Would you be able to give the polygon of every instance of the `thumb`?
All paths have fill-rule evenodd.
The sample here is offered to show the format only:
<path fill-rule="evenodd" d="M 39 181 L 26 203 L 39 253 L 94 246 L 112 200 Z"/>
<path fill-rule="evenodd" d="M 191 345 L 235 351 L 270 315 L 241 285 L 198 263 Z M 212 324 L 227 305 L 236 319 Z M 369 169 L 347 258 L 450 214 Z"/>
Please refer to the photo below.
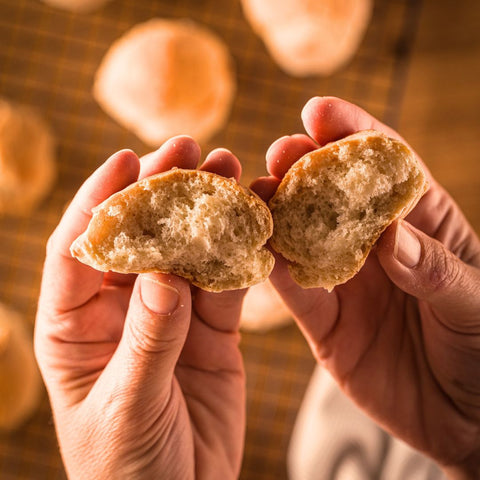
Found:
<path fill-rule="evenodd" d="M 190 288 L 187 281 L 174 275 L 158 274 L 143 274 L 138 276 L 133 290 L 121 340 L 110 366 L 117 377 L 124 372 L 125 376 L 121 379 L 122 387 L 127 389 L 131 395 L 142 398 L 144 400 L 165 398 L 171 388 L 174 370 L 188 332 L 191 314 L 191 305 Z"/>
<path fill-rule="evenodd" d="M 468 319 L 478 324 L 478 313 L 480 306 L 480 274 L 478 270 L 464 262 L 451 252 L 440 242 L 428 236 L 405 221 L 399 220 L 389 227 L 379 240 L 376 252 L 383 269 L 392 281 L 405 292 L 427 302 L 438 315 L 454 323 L 461 319 L 463 328 L 468 327 Z M 461 325 L 449 325 L 456 329 Z"/>

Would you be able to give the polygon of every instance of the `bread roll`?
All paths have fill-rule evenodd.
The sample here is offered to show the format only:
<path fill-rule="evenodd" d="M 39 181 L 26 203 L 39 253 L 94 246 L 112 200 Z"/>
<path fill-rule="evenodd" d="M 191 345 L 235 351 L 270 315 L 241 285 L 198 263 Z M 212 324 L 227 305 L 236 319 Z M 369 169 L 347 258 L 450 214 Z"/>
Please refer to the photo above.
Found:
<path fill-rule="evenodd" d="M 272 247 L 292 262 L 289 267 L 293 279 L 304 288 L 323 287 L 329 290 L 353 277 L 362 267 L 370 250 L 386 227 L 396 219 L 408 215 L 427 188 L 427 180 L 416 156 L 404 143 L 374 131 L 363 131 L 327 145 L 304 156 L 290 168 L 269 203 L 274 221 L 274 231 L 271 241 Z"/>
<path fill-rule="evenodd" d="M 273 58 L 284 71 L 294 76 L 321 75 L 330 75 L 348 62 L 357 50 L 369 22 L 373 4 L 371 0 L 242 0 L 243 10 L 253 29 L 262 39 Z"/>
<path fill-rule="evenodd" d="M 210 291 L 219 291 L 243 288 L 265 280 L 271 272 L 274 262 L 273 256 L 264 246 L 272 232 L 272 219 L 266 204 L 253 193 L 242 187 L 233 179 L 228 179 L 212 173 L 194 170 L 173 169 L 147 178 L 132 185 L 111 197 L 94 209 L 87 231 L 78 238 L 71 247 L 71 253 L 81 261 L 101 271 L 110 270 L 123 273 L 160 272 L 172 273 L 189 279 L 193 284 Z"/>
<path fill-rule="evenodd" d="M 43 391 L 41 378 L 34 357 L 32 337 L 20 315 L 1 304 L 0 305 L 0 430 L 12 430 L 21 426 L 30 416 L 38 406 Z"/>
<path fill-rule="evenodd" d="M 73 12 L 86 13 L 93 11 L 99 8 L 111 0 L 41 0 L 45 3 L 53 7 L 71 11 Z"/>
<path fill-rule="evenodd" d="M 53 137 L 49 128 L 42 117 L 32 108 L 0 98 L 0 213 L 23 214 L 31 212 L 45 196 L 51 188 L 56 174 L 54 143 Z"/>
<path fill-rule="evenodd" d="M 206 141 L 224 125 L 229 114 L 236 87 L 230 54 L 222 40 L 211 31 L 191 21 L 168 20 L 156 18 L 136 26 L 114 43 L 105 56 L 96 74 L 93 90 L 94 96 L 102 108 L 118 122 L 135 133 L 141 140 L 153 146 L 159 146 L 168 138 L 180 134 L 190 135 L 200 142 Z"/>

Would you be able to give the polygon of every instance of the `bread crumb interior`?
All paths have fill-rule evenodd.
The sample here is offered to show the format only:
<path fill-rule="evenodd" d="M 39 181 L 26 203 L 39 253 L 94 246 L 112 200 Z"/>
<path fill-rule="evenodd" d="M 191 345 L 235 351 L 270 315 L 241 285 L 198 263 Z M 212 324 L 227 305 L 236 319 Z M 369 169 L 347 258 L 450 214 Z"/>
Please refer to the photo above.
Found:
<path fill-rule="evenodd" d="M 362 259 L 388 223 L 398 214 L 422 181 L 418 171 L 405 163 L 405 156 L 396 144 L 382 145 L 381 149 L 364 147 L 360 142 L 352 142 L 330 150 L 329 156 L 316 163 L 312 158 L 305 161 L 303 168 L 308 174 L 300 174 L 290 183 L 285 192 L 286 201 L 278 203 L 274 217 L 275 231 L 282 232 L 281 237 L 286 256 L 301 265 L 308 265 L 333 284 Z M 304 268 L 301 275 L 307 275 L 308 268 Z"/>
<path fill-rule="evenodd" d="M 236 276 L 254 282 L 256 275 L 264 275 L 267 252 L 262 250 L 259 240 L 267 228 L 267 218 L 253 216 L 246 200 L 233 189 L 217 188 L 214 181 L 209 183 L 199 176 L 169 183 L 168 188 L 149 189 L 147 185 L 135 194 L 134 201 L 117 206 L 111 206 L 108 213 L 118 220 L 102 243 L 100 254 L 105 258 L 105 262 L 124 270 L 139 271 L 156 267 L 165 269 L 182 276 L 193 277 L 204 283 L 211 280 L 217 283 L 235 281 Z"/>

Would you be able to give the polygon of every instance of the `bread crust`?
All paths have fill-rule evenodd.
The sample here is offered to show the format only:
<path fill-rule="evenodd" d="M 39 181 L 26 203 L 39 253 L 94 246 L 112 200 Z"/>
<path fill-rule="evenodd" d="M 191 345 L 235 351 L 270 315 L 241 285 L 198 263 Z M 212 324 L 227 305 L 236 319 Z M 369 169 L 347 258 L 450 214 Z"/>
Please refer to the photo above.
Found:
<path fill-rule="evenodd" d="M 305 288 L 323 287 L 330 291 L 337 285 L 344 283 L 356 275 L 365 262 L 371 249 L 384 230 L 397 219 L 404 218 L 415 206 L 428 188 L 428 182 L 422 166 L 415 154 L 404 143 L 373 130 L 365 130 L 328 144 L 323 147 L 308 153 L 300 159 L 289 169 L 269 203 L 274 222 L 274 232 L 270 240 L 272 247 L 290 261 L 289 270 L 292 277 L 296 283 Z M 388 149 L 393 148 L 403 159 L 405 168 L 410 170 L 415 177 L 415 184 L 402 201 L 379 227 L 370 236 L 367 243 L 362 246 L 362 255 L 357 257 L 355 263 L 332 265 L 331 269 L 336 269 L 340 272 L 337 278 L 333 279 L 319 270 L 315 264 L 315 258 L 309 263 L 305 262 L 304 257 L 298 253 L 308 248 L 302 240 L 295 242 L 288 238 L 289 232 L 277 228 L 281 220 L 287 215 L 294 217 L 296 213 L 286 208 L 286 212 L 280 213 L 280 209 L 285 207 L 285 203 L 294 200 L 300 189 L 306 188 L 304 181 L 308 181 L 314 171 L 321 170 L 325 164 L 346 147 L 355 147 L 363 151 L 376 149 L 384 154 L 384 161 L 388 162 Z M 304 224 L 305 230 L 308 225 Z M 328 251 L 323 252 L 328 255 Z"/>
<path fill-rule="evenodd" d="M 270 252 L 264 246 L 273 231 L 273 224 L 270 212 L 266 204 L 252 191 L 242 186 L 232 178 L 226 178 L 213 173 L 196 170 L 174 169 L 151 176 L 133 184 L 112 196 L 92 210 L 93 216 L 86 231 L 71 245 L 71 252 L 74 257 L 100 271 L 107 271 L 111 270 L 122 273 L 145 273 L 150 272 L 173 273 L 188 279 L 193 284 L 206 290 L 213 291 L 218 291 L 242 288 L 258 283 L 268 277 L 273 267 L 274 260 Z M 252 255 L 261 255 L 263 271 L 259 272 L 250 279 L 237 276 L 233 278 L 221 278 L 220 271 L 205 279 L 197 272 L 183 271 L 181 265 L 163 265 L 146 262 L 144 268 L 133 268 L 128 263 L 112 265 L 99 248 L 110 234 L 113 228 L 117 228 L 119 220 L 116 212 L 121 212 L 141 194 L 145 192 L 154 192 L 160 189 L 167 189 L 176 184 L 187 184 L 198 179 L 213 187 L 215 191 L 222 191 L 241 200 L 245 205 L 247 212 L 254 217 L 259 226 L 257 238 L 245 239 L 245 243 L 252 242 Z M 249 270 L 249 265 L 235 265 L 243 273 L 247 274 Z M 217 246 L 220 250 L 222 246 L 220 242 Z M 202 265 L 198 265 L 198 269 L 202 270 Z M 238 247 L 243 249 L 243 244 Z"/>

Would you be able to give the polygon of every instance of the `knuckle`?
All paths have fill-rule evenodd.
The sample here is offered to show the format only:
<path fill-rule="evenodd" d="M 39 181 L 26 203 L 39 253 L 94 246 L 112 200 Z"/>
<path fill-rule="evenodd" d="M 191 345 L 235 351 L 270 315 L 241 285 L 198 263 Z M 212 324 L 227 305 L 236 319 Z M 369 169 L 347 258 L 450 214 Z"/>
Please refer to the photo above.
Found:
<path fill-rule="evenodd" d="M 137 328 L 131 325 L 130 329 L 130 334 L 127 338 L 130 348 L 138 355 L 143 355 L 146 353 L 158 353 L 165 350 L 168 344 L 149 332 L 145 331 L 141 331 Z"/>
<path fill-rule="evenodd" d="M 131 321 L 127 322 L 129 333 L 126 338 L 132 351 L 134 351 L 137 355 L 154 354 L 160 354 L 165 353 L 176 347 L 180 339 L 173 333 L 169 332 L 169 329 L 160 329 L 148 321 L 143 321 L 138 319 L 135 321 Z"/>
<path fill-rule="evenodd" d="M 439 248 L 437 251 L 428 256 L 430 266 L 428 274 L 428 283 L 432 293 L 441 292 L 449 289 L 452 285 L 456 283 L 461 275 L 460 263 L 454 255 L 443 248 Z"/>

